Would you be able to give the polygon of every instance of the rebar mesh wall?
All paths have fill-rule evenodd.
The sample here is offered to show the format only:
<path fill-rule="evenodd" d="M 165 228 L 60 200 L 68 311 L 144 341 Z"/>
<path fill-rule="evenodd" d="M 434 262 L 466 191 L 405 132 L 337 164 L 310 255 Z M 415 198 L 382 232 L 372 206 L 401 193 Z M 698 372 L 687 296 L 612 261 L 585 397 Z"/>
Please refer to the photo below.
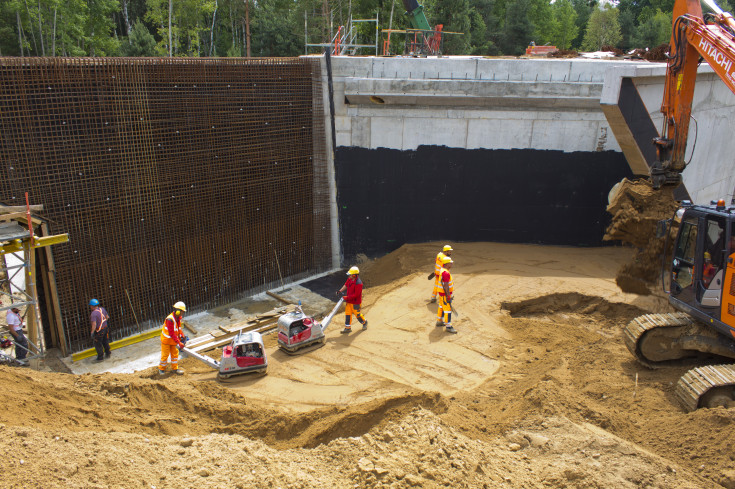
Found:
<path fill-rule="evenodd" d="M 296 279 L 329 269 L 331 260 L 329 206 L 320 64 L 318 59 L 124 59 L 0 58 L 0 159 L 4 176 L 0 183 L 0 202 L 20 205 L 25 191 L 30 193 L 32 203 L 43 203 L 52 234 L 69 232 L 70 243 L 54 247 L 56 275 L 66 339 L 72 352 L 90 347 L 88 300 L 97 297 L 110 313 L 113 339 L 129 335 L 138 329 L 127 295 L 140 322 L 161 323 L 175 301 L 182 300 L 193 310 L 207 309 L 264 289 L 287 278 Z"/>

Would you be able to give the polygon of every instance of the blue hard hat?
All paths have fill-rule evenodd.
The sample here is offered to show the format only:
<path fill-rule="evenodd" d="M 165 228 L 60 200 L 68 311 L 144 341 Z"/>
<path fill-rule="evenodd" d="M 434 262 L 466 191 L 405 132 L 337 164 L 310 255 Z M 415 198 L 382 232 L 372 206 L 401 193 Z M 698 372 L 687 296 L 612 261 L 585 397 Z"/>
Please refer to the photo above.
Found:
<path fill-rule="evenodd" d="M 99 301 L 96 299 L 91 299 L 89 303 L 90 306 L 97 306 L 99 305 Z"/>

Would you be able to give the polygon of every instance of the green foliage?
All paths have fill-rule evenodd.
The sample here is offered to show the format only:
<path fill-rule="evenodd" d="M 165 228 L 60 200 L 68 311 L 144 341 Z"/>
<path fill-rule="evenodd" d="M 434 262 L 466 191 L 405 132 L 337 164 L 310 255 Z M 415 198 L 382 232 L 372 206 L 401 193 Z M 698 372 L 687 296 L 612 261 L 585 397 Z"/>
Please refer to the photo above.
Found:
<path fill-rule="evenodd" d="M 308 12 L 309 43 L 329 42 L 339 25 L 347 25 L 351 14 L 354 19 L 380 18 L 380 29 L 386 29 L 393 9 L 393 30 L 409 26 L 400 0 L 352 0 L 348 2 L 323 0 L 171 0 L 171 30 L 169 34 L 169 0 L 0 0 L 0 55 L 51 56 L 168 56 L 170 51 L 173 56 L 246 56 L 246 4 L 249 8 L 252 56 L 295 56 L 304 53 L 304 13 Z M 597 49 L 603 44 L 613 44 L 624 49 L 657 45 L 668 40 L 674 0 L 618 0 L 617 8 L 599 9 L 597 0 L 436 0 L 419 0 L 431 25 L 443 24 L 445 30 L 465 34 L 444 36 L 444 53 L 474 55 L 523 54 L 530 41 L 540 44 L 552 43 L 562 49 L 576 48 Z M 375 41 L 374 24 L 356 24 L 360 43 L 371 44 Z M 392 34 L 392 52 L 403 52 L 404 35 Z M 725 11 L 732 11 L 728 0 L 720 0 L 719 4 Z M 364 48 L 357 54 L 372 54 L 372 50 Z M 386 36 L 381 34 L 379 45 Z"/>
<path fill-rule="evenodd" d="M 501 44 L 504 53 L 514 55 L 522 55 L 532 39 L 534 27 L 529 18 L 530 4 L 530 0 L 513 0 L 508 5 L 506 11 L 505 23 L 503 31 L 503 38 Z"/>
<path fill-rule="evenodd" d="M 618 19 L 619 11 L 615 8 L 598 9 L 593 11 L 589 19 L 583 42 L 583 49 L 591 51 L 595 51 L 606 45 L 617 46 L 622 39 Z"/>
<path fill-rule="evenodd" d="M 443 53 L 451 55 L 470 54 L 471 29 L 471 10 L 469 0 L 435 0 L 432 12 L 432 25 L 443 24 L 443 30 L 451 32 L 459 32 L 463 34 L 449 34 L 444 37 L 444 44 Z"/>
<path fill-rule="evenodd" d="M 551 40 L 552 44 L 556 46 L 560 49 L 570 49 L 579 32 L 579 28 L 576 23 L 577 14 L 571 1 L 569 0 L 557 0 L 553 5 L 553 15 L 556 21 L 556 29 L 553 33 Z"/>
<path fill-rule="evenodd" d="M 634 45 L 642 47 L 654 48 L 664 43 L 668 43 L 671 37 L 672 15 L 664 13 L 658 10 L 635 30 Z"/>
<path fill-rule="evenodd" d="M 530 6 L 528 14 L 528 18 L 534 27 L 533 32 L 533 40 L 539 45 L 550 43 L 555 34 L 558 29 L 558 22 L 553 13 L 553 8 L 548 0 L 530 0 Z"/>
<path fill-rule="evenodd" d="M 571 0 L 574 9 L 577 14 L 576 25 L 578 28 L 578 35 L 572 42 L 572 46 L 577 47 L 581 46 L 584 34 L 591 14 L 597 7 L 597 0 Z"/>
<path fill-rule="evenodd" d="M 156 56 L 156 40 L 144 24 L 140 21 L 136 21 L 132 28 L 127 42 L 121 42 L 121 53 L 123 56 L 138 57 L 149 57 Z"/>

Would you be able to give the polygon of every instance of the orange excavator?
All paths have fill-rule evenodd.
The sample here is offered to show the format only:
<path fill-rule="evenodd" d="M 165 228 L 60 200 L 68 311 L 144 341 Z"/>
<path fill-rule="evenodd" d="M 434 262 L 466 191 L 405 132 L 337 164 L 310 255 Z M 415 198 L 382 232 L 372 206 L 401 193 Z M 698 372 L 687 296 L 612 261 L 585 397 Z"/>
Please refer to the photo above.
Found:
<path fill-rule="evenodd" d="M 679 224 L 672 255 L 665 265 L 661 275 L 668 273 L 668 296 L 670 304 L 680 312 L 665 314 L 653 314 L 637 317 L 627 325 L 624 335 L 626 345 L 640 363 L 651 368 L 678 365 L 685 358 L 696 357 L 700 366 L 686 372 L 677 383 L 676 394 L 686 410 L 691 411 L 701 407 L 735 406 L 735 282 L 735 206 L 720 200 L 709 205 L 695 205 L 685 200 L 672 218 L 661 222 L 657 235 L 669 236 L 668 227 L 674 222 Z M 731 90 L 735 93 L 735 22 L 732 16 L 705 0 L 714 13 L 703 15 L 699 0 L 676 0 L 673 13 L 674 18 L 663 100 L 661 111 L 664 115 L 664 125 L 660 137 L 655 138 L 656 160 L 650 164 L 650 176 L 654 187 L 679 184 L 686 165 L 685 154 L 697 69 L 701 57 L 709 64 Z"/>

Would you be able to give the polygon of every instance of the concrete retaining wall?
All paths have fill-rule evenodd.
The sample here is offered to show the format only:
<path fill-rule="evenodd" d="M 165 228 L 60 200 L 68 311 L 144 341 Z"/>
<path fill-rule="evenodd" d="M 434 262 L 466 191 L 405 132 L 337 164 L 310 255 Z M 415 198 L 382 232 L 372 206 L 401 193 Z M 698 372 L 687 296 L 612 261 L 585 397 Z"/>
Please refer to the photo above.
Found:
<path fill-rule="evenodd" d="M 474 174 L 503 184 L 492 186 L 493 202 L 510 202 L 529 189 L 541 188 L 546 201 L 534 200 L 546 220 L 555 220 L 575 232 L 550 234 L 547 226 L 530 225 L 528 219 L 505 223 L 503 232 L 462 233 L 464 238 L 563 244 L 599 244 L 608 218 L 604 210 L 607 191 L 622 177 L 632 175 L 599 103 L 606 83 L 615 82 L 615 72 L 631 73 L 650 115 L 659 128 L 665 64 L 659 63 L 576 59 L 394 58 L 362 58 L 332 57 L 334 86 L 335 162 L 342 245 L 345 257 L 362 250 L 387 251 L 405 242 L 433 239 L 454 239 L 450 232 L 420 215 L 412 217 L 410 228 L 416 230 L 391 237 L 381 236 L 384 225 L 363 236 L 370 212 L 375 223 L 398 221 L 398 209 L 412 208 L 425 197 L 411 190 L 411 173 L 402 173 L 405 166 L 436 182 L 436 199 L 467 203 L 454 211 L 492 222 L 498 217 L 482 207 L 483 200 L 466 199 L 460 181 L 468 182 Z M 695 155 L 683 178 L 696 202 L 707 202 L 713 198 L 732 198 L 735 182 L 732 169 L 735 142 L 729 136 L 735 96 L 704 66 L 698 80 L 693 113 L 699 123 Z M 384 191 L 393 192 L 382 200 L 390 201 L 392 209 L 381 210 L 381 200 L 373 200 Z M 428 205 L 428 213 L 441 212 L 441 206 Z M 565 188 L 570 193 L 560 196 L 553 188 Z M 590 179 L 590 172 L 605 175 L 603 179 Z M 392 179 L 406 179 L 397 189 Z M 594 195 L 597 208 L 590 206 L 590 195 Z M 354 175 L 360 175 L 360 185 L 354 183 Z M 692 124 L 692 146 L 696 124 Z M 422 185 L 421 192 L 433 192 Z M 452 162 L 441 161 L 451 155 Z M 525 169 L 519 175 L 517 165 Z"/>

